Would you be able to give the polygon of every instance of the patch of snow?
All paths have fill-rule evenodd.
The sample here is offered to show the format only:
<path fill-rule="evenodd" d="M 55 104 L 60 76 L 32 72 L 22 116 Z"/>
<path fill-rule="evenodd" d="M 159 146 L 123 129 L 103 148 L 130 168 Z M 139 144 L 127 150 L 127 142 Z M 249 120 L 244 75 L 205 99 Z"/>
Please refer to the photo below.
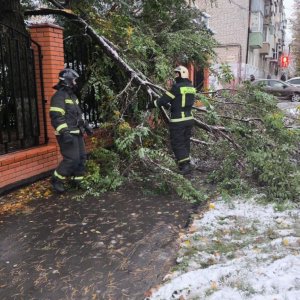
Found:
<path fill-rule="evenodd" d="M 26 22 L 27 25 L 42 24 L 56 24 L 56 19 L 52 16 L 48 15 L 50 16 L 31 16 Z"/>
<path fill-rule="evenodd" d="M 300 240 L 299 229 L 300 215 L 298 209 L 291 209 L 281 212 L 275 211 L 273 205 L 260 205 L 253 198 L 247 201 L 237 199 L 231 202 L 219 201 L 215 202 L 202 218 L 195 219 L 191 226 L 192 230 L 181 238 L 181 246 L 178 254 L 176 270 L 165 277 L 169 280 L 156 290 L 149 299 L 154 300 L 188 299 L 229 300 L 240 300 L 244 299 L 259 300 L 300 300 Z"/>

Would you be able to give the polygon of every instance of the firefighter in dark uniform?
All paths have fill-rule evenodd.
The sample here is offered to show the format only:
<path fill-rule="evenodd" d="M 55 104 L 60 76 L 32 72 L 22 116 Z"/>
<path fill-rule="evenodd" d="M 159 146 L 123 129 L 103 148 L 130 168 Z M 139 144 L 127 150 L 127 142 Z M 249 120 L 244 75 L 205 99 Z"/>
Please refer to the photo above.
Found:
<path fill-rule="evenodd" d="M 55 191 L 62 194 L 65 190 L 64 183 L 67 178 L 72 180 L 75 184 L 79 185 L 85 172 L 86 151 L 83 136 L 84 131 L 88 133 L 89 135 L 92 134 L 92 130 L 87 123 L 83 120 L 81 111 L 77 97 L 74 92 L 75 92 L 77 88 L 76 79 L 80 78 L 76 71 L 66 68 L 59 73 L 59 83 L 53 88 L 57 90 L 51 99 L 50 112 L 51 123 L 55 130 L 56 137 L 58 142 L 63 159 L 54 172 L 52 179 L 52 185 Z"/>
<path fill-rule="evenodd" d="M 166 107 L 170 106 L 171 113 L 171 117 L 169 125 L 170 138 L 171 146 L 175 156 L 181 174 L 187 174 L 191 172 L 192 168 L 190 162 L 190 140 L 192 128 L 193 128 L 194 120 L 191 110 L 194 103 L 196 90 L 189 79 L 188 69 L 183 66 L 178 66 L 175 70 L 175 82 L 170 91 L 166 92 L 162 97 L 154 101 L 152 106 L 159 107 L 161 106 Z"/>

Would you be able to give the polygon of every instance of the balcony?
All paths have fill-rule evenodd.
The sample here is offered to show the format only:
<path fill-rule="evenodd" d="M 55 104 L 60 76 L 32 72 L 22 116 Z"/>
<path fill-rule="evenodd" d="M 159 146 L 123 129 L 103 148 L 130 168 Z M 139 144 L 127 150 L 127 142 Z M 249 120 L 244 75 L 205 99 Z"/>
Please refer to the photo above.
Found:
<path fill-rule="evenodd" d="M 258 49 L 262 48 L 263 44 L 263 34 L 260 32 L 251 32 L 249 36 L 249 47 L 252 49 Z"/>
<path fill-rule="evenodd" d="M 268 42 L 263 42 L 262 47 L 259 52 L 261 54 L 265 54 L 265 55 L 269 54 L 270 50 L 270 43 Z"/>

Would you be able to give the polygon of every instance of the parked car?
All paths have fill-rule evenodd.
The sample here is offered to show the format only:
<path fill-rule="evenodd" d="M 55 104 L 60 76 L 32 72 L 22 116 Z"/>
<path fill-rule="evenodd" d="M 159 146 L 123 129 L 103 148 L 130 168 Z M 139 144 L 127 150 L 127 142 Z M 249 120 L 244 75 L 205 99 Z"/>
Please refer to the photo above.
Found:
<path fill-rule="evenodd" d="M 292 78 L 286 81 L 286 82 L 295 86 L 300 87 L 300 77 L 295 77 L 293 78 Z"/>
<path fill-rule="evenodd" d="M 288 99 L 292 101 L 292 102 L 296 102 L 300 101 L 300 87 L 295 86 L 289 83 L 274 79 L 257 79 L 259 80 L 255 80 L 252 84 L 256 85 L 260 85 L 264 88 L 265 92 L 269 93 L 279 98 L 280 99 Z"/>

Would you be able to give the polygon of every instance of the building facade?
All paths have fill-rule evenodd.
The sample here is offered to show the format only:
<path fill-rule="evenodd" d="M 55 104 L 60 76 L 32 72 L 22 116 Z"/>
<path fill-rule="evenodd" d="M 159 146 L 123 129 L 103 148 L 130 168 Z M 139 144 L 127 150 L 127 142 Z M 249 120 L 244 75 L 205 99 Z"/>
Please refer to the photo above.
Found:
<path fill-rule="evenodd" d="M 205 13 L 209 19 L 208 24 L 209 28 L 214 32 L 216 40 L 219 44 L 216 49 L 217 59 L 215 63 L 216 70 L 221 63 L 229 64 L 235 76 L 237 82 L 248 79 L 252 73 L 257 78 L 265 78 L 269 75 L 273 78 L 279 78 L 285 70 L 280 67 L 280 58 L 284 53 L 286 21 L 283 4 L 283 0 L 234 0 L 230 1 L 226 0 L 219 0 L 215 2 L 197 0 L 191 5 L 195 5 Z"/>

